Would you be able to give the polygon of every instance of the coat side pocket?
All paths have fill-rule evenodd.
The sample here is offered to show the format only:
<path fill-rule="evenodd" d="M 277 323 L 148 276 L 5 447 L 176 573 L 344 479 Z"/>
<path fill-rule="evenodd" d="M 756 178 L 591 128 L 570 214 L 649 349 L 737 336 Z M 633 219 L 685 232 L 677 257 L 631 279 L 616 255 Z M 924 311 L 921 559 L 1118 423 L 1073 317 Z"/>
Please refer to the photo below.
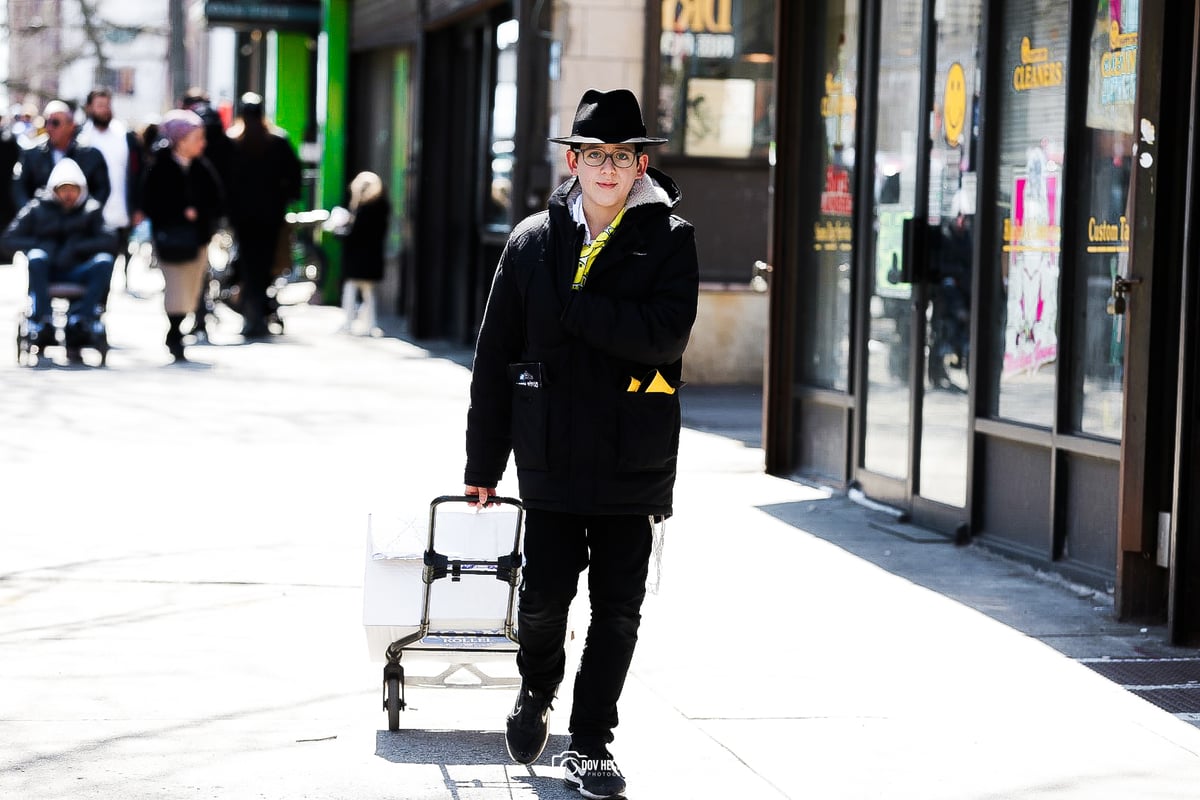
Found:
<path fill-rule="evenodd" d="M 679 442 L 681 415 L 678 394 L 623 392 L 618 402 L 618 435 L 617 470 L 627 472 L 668 470 L 674 467 Z"/>
<path fill-rule="evenodd" d="M 512 438 L 514 455 L 518 469 L 544 470 L 548 469 L 547 447 L 548 441 L 548 399 L 545 387 L 533 387 L 518 384 L 513 386 L 512 411 Z"/>

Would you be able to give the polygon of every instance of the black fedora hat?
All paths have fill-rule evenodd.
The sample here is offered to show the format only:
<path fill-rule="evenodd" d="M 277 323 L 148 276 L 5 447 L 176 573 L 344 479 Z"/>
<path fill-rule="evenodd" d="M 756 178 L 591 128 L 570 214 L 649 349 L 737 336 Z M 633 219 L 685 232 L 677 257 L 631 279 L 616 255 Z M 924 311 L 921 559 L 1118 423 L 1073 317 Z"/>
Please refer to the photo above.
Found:
<path fill-rule="evenodd" d="M 634 94 L 627 89 L 617 89 L 607 92 L 590 89 L 583 94 L 576 112 L 570 136 L 553 138 L 548 141 L 569 145 L 592 144 L 621 144 L 658 145 L 666 143 L 666 139 L 646 136 L 646 129 L 638 102 Z"/>

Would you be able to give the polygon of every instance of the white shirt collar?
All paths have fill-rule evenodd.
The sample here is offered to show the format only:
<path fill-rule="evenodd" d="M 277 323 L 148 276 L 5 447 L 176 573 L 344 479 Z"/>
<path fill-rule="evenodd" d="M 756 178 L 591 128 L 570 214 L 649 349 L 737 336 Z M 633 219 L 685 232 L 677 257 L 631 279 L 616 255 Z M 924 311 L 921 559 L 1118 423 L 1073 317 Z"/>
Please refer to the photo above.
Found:
<path fill-rule="evenodd" d="M 585 237 L 584 244 L 590 244 L 592 239 L 583 209 L 583 197 L 581 193 L 570 204 L 569 208 L 571 217 L 578 225 L 582 225 L 585 231 Z"/>

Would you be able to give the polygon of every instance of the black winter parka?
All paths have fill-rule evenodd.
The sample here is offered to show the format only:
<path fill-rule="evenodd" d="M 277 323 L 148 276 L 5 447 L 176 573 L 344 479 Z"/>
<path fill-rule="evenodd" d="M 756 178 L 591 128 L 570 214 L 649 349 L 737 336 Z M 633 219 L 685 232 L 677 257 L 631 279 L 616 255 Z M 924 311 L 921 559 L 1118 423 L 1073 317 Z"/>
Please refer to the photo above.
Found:
<path fill-rule="evenodd" d="M 671 514 L 681 420 L 679 398 L 683 356 L 698 309 L 698 267 L 693 226 L 672 213 L 681 195 L 671 178 L 652 167 L 631 191 L 622 220 L 591 267 L 584 289 L 570 290 L 585 230 L 570 217 L 569 204 L 582 192 L 574 178 L 560 186 L 550 198 L 547 211 L 530 216 L 515 228 L 499 261 L 476 345 L 468 416 L 465 484 L 495 488 L 504 471 L 511 451 L 515 455 L 521 498 L 528 508 L 581 514 Z M 675 392 L 644 392 L 657 370 Z M 644 391 L 629 391 L 634 382 Z"/>
<path fill-rule="evenodd" d="M 19 169 L 14 169 L 12 189 L 15 205 L 19 209 L 36 196 L 38 191 L 46 187 L 50 175 L 57 163 L 48 141 L 21 153 Z M 63 157 L 76 161 L 82 171 L 87 182 L 88 195 L 104 206 L 111 192 L 107 164 L 102 153 L 97 149 L 72 141 Z"/>
<path fill-rule="evenodd" d="M 220 219 L 226 212 L 226 199 L 222 185 L 215 169 L 205 157 L 194 158 L 186 169 L 173 156 L 170 147 L 159 150 L 145 175 L 141 192 L 144 210 L 154 229 L 164 230 L 175 225 L 189 225 L 194 228 L 198 242 L 207 243 L 216 232 Z M 196 219 L 188 222 L 185 211 L 190 207 L 197 211 Z"/>
<path fill-rule="evenodd" d="M 352 226 L 343 239 L 343 278 L 371 281 L 380 281 L 384 278 L 385 264 L 384 246 L 390 222 L 391 204 L 385 193 L 375 199 L 364 203 L 357 208 Z"/>
<path fill-rule="evenodd" d="M 10 257 L 17 252 L 26 252 L 35 248 L 45 250 L 54 271 L 67 271 L 100 253 L 116 254 L 119 245 L 116 233 L 103 219 L 102 204 L 89 195 L 81 205 L 70 209 L 64 208 L 49 189 L 41 189 L 35 198 L 24 206 L 0 238 L 0 255 Z"/>

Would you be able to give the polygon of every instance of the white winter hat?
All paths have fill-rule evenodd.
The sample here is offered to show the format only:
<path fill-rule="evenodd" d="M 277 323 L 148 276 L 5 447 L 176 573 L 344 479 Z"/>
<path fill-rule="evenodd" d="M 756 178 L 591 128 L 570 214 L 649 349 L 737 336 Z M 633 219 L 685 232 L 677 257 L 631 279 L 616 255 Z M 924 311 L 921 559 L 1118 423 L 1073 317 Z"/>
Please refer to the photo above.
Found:
<path fill-rule="evenodd" d="M 52 191 L 63 185 L 69 184 L 77 186 L 80 190 L 80 196 L 76 205 L 80 205 L 86 201 L 88 193 L 87 181 L 82 170 L 74 160 L 69 158 L 63 158 L 52 170 L 47 182 L 47 187 Z"/>
<path fill-rule="evenodd" d="M 45 118 L 49 118 L 51 115 L 60 113 L 73 116 L 70 106 L 62 100 L 50 100 L 44 108 L 42 115 Z"/>

